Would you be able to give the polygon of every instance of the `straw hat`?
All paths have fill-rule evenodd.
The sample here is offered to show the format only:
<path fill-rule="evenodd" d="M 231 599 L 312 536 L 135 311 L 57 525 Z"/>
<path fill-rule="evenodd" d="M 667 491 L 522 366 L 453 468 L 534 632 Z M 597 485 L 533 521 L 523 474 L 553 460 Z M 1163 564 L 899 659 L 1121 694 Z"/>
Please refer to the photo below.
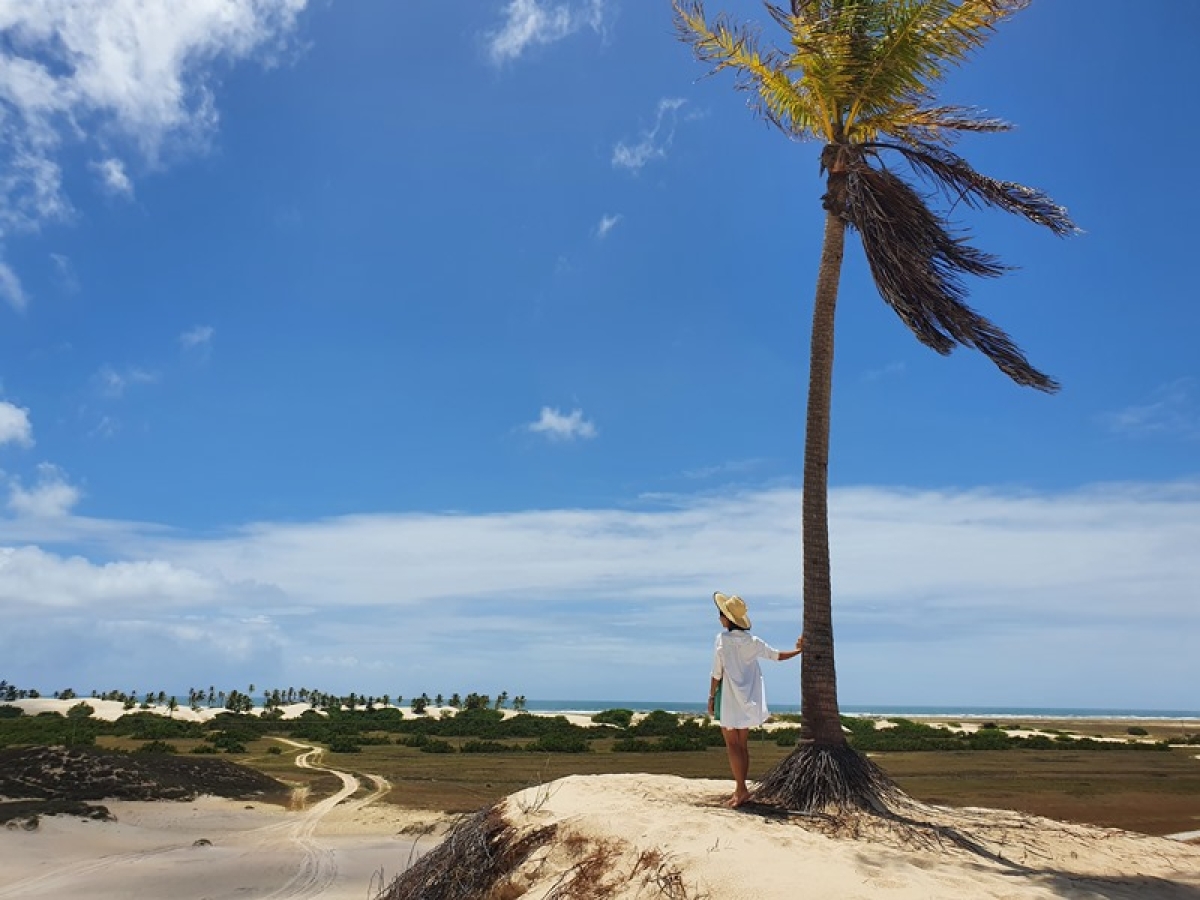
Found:
<path fill-rule="evenodd" d="M 751 625 L 746 604 L 738 595 L 726 595 L 716 591 L 713 596 L 716 606 L 733 624 L 742 629 L 749 629 Z"/>

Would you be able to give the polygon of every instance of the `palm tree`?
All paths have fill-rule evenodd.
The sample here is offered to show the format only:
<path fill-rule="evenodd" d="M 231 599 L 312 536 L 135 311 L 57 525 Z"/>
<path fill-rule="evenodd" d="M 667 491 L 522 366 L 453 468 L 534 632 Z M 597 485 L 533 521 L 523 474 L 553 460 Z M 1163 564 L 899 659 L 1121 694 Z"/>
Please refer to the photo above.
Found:
<path fill-rule="evenodd" d="M 766 7 L 787 38 L 788 50 L 760 49 L 756 30 L 721 16 L 710 22 L 699 0 L 672 0 L 678 34 L 713 71 L 734 70 L 754 109 L 790 138 L 821 140 L 820 171 L 826 178 L 824 233 L 814 299 L 803 480 L 803 588 L 802 727 L 799 747 L 761 781 L 756 797 L 802 809 L 875 807 L 893 788 L 878 768 L 848 746 L 842 730 L 836 692 L 827 501 L 835 310 L 847 227 L 858 232 L 878 291 L 920 341 L 943 355 L 960 345 L 977 348 L 1015 382 L 1051 393 L 1059 388 L 1055 381 L 1033 367 L 1005 332 L 966 305 L 965 275 L 996 277 L 1007 271 L 996 258 L 971 246 L 954 233 L 938 199 L 972 208 L 993 207 L 1025 217 L 1063 237 L 1076 231 L 1065 210 L 1040 191 L 980 174 L 948 148 L 962 132 L 1000 132 L 1010 126 L 967 107 L 937 105 L 932 89 L 949 68 L 964 61 L 1000 23 L 1029 3 L 1025 0 L 793 0 L 788 8 Z M 923 195 L 888 164 L 892 159 L 935 190 Z"/>

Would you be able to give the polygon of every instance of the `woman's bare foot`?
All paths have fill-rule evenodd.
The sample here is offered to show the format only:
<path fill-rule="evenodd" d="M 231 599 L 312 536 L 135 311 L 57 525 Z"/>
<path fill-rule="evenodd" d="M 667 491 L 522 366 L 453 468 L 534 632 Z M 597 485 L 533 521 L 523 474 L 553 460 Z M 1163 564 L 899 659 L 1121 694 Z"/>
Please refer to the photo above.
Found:
<path fill-rule="evenodd" d="M 735 792 L 724 804 L 730 808 L 737 808 L 749 802 L 751 798 L 749 792 Z"/>

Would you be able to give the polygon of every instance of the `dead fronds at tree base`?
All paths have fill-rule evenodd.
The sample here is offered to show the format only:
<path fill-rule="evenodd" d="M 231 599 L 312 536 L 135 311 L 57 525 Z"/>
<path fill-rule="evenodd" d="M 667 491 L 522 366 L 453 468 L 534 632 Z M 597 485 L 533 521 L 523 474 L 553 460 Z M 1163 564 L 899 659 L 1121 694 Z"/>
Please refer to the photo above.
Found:
<path fill-rule="evenodd" d="M 498 805 L 463 819 L 438 846 L 397 877 L 375 900 L 516 900 L 538 882 L 546 900 L 614 900 L 619 897 L 634 897 L 646 900 L 706 900 L 706 895 L 687 884 L 683 873 L 664 852 L 656 848 L 639 851 L 620 839 L 596 837 L 550 825 L 524 830 L 509 823 Z"/>
<path fill-rule="evenodd" d="M 521 834 L 506 821 L 497 805 L 466 817 L 454 827 L 441 844 L 418 860 L 391 883 L 375 900 L 511 900 L 525 892 L 511 883 L 512 876 L 531 854 L 555 837 L 556 826 L 550 825 Z"/>
<path fill-rule="evenodd" d="M 899 794 L 898 788 L 882 770 L 865 756 L 846 744 L 832 746 L 803 743 L 764 776 L 753 796 L 756 801 L 804 813 L 834 813 L 856 809 L 879 812 L 887 809 L 887 801 Z"/>

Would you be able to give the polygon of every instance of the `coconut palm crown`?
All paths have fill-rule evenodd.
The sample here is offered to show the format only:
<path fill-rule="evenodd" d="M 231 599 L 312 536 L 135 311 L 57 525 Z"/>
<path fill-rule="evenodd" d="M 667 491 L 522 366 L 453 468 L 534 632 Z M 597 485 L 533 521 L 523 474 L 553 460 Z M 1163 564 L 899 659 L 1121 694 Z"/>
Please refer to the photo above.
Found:
<path fill-rule="evenodd" d="M 981 174 L 949 148 L 963 132 L 1003 132 L 1011 126 L 970 107 L 939 104 L 933 90 L 952 67 L 965 61 L 1003 21 L 1027 5 L 1030 0 L 791 0 L 788 8 L 767 4 L 767 10 L 786 35 L 787 49 L 762 48 L 757 30 L 722 15 L 709 19 L 700 0 L 672 0 L 678 35 L 713 72 L 732 70 L 754 109 L 790 138 L 821 141 L 820 172 L 826 178 L 824 235 L 814 300 L 803 485 L 804 616 L 805 652 L 802 659 L 802 726 L 800 746 L 759 784 L 758 798 L 809 810 L 831 806 L 877 807 L 881 796 L 893 790 L 883 773 L 848 746 L 841 727 L 834 666 L 827 496 L 835 310 L 847 227 L 858 233 L 879 294 L 921 342 L 944 355 L 961 345 L 978 349 L 1015 382 L 1046 392 L 1056 392 L 1059 384 L 1033 366 L 1005 332 L 966 304 L 965 276 L 996 277 L 1008 270 L 997 258 L 968 244 L 950 225 L 948 209 L 992 207 L 1021 216 L 1063 237 L 1077 230 L 1065 210 L 1041 191 Z"/>

